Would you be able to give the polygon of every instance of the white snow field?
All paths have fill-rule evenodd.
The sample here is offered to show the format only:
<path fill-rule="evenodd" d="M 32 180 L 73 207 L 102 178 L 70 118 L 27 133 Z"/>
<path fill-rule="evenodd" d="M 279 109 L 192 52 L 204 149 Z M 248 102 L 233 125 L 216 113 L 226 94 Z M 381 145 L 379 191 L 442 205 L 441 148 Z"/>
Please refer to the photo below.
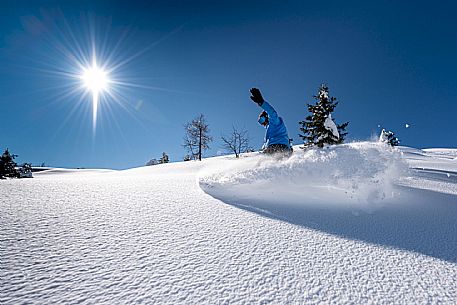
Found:
<path fill-rule="evenodd" d="M 457 304 L 457 150 L 443 149 L 422 150 L 404 147 L 392 149 L 384 144 L 365 142 L 340 145 L 320 150 L 301 151 L 298 146 L 290 159 L 277 159 L 254 153 L 236 159 L 232 156 L 210 158 L 200 162 L 183 162 L 119 171 L 50 170 L 35 174 L 35 179 L 0 180 L 0 304 L 308 304 Z"/>

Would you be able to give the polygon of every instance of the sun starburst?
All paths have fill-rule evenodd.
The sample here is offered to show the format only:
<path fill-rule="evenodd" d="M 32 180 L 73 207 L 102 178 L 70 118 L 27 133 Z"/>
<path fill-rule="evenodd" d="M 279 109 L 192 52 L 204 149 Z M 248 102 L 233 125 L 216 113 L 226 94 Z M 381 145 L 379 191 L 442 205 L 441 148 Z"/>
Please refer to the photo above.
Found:
<path fill-rule="evenodd" d="M 46 98 L 57 107 L 68 107 L 60 127 L 56 129 L 56 134 L 62 130 L 64 125 L 76 121 L 83 127 L 82 123 L 91 118 L 88 114 L 92 111 L 92 132 L 94 140 L 98 129 L 104 123 L 119 129 L 117 134 L 123 134 L 118 124 L 119 112 L 126 113 L 137 122 L 141 122 L 137 116 L 139 109 L 135 106 L 139 90 L 164 91 L 181 93 L 183 92 L 151 85 L 150 76 L 139 73 L 132 73 L 132 68 L 145 58 L 150 50 L 178 31 L 180 27 L 161 38 L 151 41 L 140 48 L 127 46 L 135 45 L 136 39 L 129 27 L 113 28 L 110 20 L 96 15 L 84 14 L 76 21 L 67 18 L 61 10 L 50 12 L 52 18 L 45 16 L 33 16 L 30 22 L 39 23 L 45 31 L 39 33 L 42 37 L 33 51 L 33 56 L 27 57 L 32 62 L 26 65 L 31 74 L 43 79 L 49 79 L 39 90 L 47 93 Z M 73 118 L 79 116 L 77 120 Z"/>
<path fill-rule="evenodd" d="M 83 70 L 81 73 L 81 79 L 85 87 L 92 95 L 92 100 L 93 122 L 93 128 L 95 129 L 97 118 L 98 107 L 100 95 L 105 91 L 107 91 L 110 80 L 107 72 L 102 68 L 98 66 L 96 61 L 96 57 L 94 56 L 90 67 L 83 68 Z"/>

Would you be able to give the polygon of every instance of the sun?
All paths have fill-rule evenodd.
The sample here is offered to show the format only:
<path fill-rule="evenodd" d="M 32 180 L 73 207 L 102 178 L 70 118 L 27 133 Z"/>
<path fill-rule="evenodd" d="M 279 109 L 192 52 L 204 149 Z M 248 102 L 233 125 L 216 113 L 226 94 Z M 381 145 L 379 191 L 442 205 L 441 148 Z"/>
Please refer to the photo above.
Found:
<path fill-rule="evenodd" d="M 71 110 L 62 124 L 65 124 L 78 108 L 82 109 L 90 122 L 90 112 L 92 112 L 92 136 L 95 141 L 96 129 L 103 124 L 113 124 L 118 125 L 114 118 L 119 109 L 127 112 L 135 119 L 139 109 L 133 106 L 138 94 L 144 90 L 159 91 L 176 91 L 159 87 L 150 84 L 150 77 L 142 74 L 147 70 L 140 69 L 141 73 L 137 74 L 132 68 L 140 64 L 140 59 L 149 59 L 148 53 L 165 39 L 179 31 L 181 27 L 174 30 L 157 40 L 150 41 L 140 49 L 130 47 L 138 42 L 128 27 L 116 27 L 114 32 L 110 18 L 106 19 L 95 15 L 82 13 L 76 23 L 66 19 L 63 12 L 56 10 L 56 17 L 52 11 L 52 20 L 45 16 L 41 19 L 35 17 L 29 21 L 46 27 L 39 45 L 36 49 L 40 57 L 35 58 L 37 66 L 32 68 L 34 72 L 44 72 L 56 82 L 50 82 L 46 90 L 56 90 L 56 97 L 50 100 L 58 99 L 62 103 L 73 103 Z M 103 116 L 105 121 L 100 120 Z"/>
<path fill-rule="evenodd" d="M 108 86 L 110 82 L 108 74 L 104 69 L 98 66 L 94 57 L 92 62 L 92 66 L 83 68 L 80 76 L 84 86 L 92 95 L 93 121 L 93 125 L 94 131 L 96 126 L 97 118 L 98 106 L 101 93 L 108 90 Z"/>
<path fill-rule="evenodd" d="M 84 71 L 82 75 L 82 79 L 85 86 L 85 87 L 93 93 L 99 93 L 105 90 L 107 90 L 109 81 L 107 73 L 102 69 L 95 65 L 93 65 L 93 66 L 86 69 Z"/>

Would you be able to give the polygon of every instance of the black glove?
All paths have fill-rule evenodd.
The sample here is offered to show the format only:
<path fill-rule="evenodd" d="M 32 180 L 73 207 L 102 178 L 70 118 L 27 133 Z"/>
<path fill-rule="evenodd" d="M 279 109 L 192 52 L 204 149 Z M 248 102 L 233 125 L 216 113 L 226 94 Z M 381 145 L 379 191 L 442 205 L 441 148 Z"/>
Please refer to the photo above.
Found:
<path fill-rule="evenodd" d="M 250 90 L 251 96 L 250 95 L 251 100 L 252 100 L 260 106 L 263 104 L 264 100 L 261 94 L 259 89 L 255 88 L 251 88 Z"/>

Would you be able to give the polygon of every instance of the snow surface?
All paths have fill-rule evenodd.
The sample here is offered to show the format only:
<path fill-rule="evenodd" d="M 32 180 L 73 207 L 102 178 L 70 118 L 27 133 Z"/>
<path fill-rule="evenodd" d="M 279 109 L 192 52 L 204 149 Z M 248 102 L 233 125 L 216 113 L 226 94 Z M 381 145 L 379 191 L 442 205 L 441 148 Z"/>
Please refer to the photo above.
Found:
<path fill-rule="evenodd" d="M 388 137 L 387 133 L 385 129 L 382 129 L 380 134 L 379 139 L 378 141 L 383 143 L 387 143 L 388 141 Z"/>
<path fill-rule="evenodd" d="M 121 171 L 53 170 L 35 173 L 33 179 L 0 180 L 0 304 L 52 304 L 56 303 L 113 304 L 149 303 L 166 304 L 305 304 L 368 304 L 455 304 L 457 292 L 457 150 L 434 149 L 422 150 L 405 147 L 391 148 L 384 144 L 367 142 L 332 146 L 325 149 L 302 151 L 296 147 L 290 159 L 276 159 L 256 153 L 247 154 L 238 160 L 231 156 L 211 158 L 203 161 L 166 164 Z"/>

